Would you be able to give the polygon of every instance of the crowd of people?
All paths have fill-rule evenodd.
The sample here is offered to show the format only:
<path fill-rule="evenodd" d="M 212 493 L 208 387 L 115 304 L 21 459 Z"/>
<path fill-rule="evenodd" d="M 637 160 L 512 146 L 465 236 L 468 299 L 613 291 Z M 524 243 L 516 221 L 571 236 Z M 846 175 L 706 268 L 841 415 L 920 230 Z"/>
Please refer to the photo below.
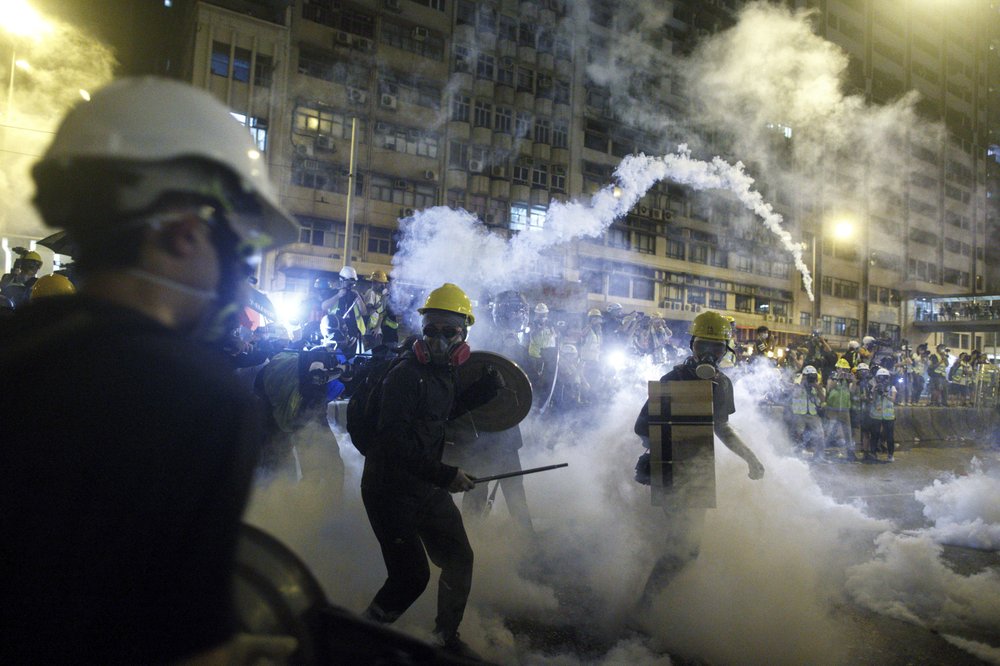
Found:
<path fill-rule="evenodd" d="M 918 308 L 916 314 L 919 321 L 947 321 L 970 320 L 987 320 L 1000 319 L 1000 301 L 994 300 L 988 301 L 964 301 L 946 302 L 938 304 L 936 313 L 931 307 Z"/>

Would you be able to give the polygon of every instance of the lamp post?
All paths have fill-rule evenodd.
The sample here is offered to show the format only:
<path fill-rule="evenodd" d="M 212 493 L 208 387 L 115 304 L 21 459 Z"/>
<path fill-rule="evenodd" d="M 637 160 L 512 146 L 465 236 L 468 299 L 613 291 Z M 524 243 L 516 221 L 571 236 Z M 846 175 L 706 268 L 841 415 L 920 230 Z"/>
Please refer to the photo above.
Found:
<path fill-rule="evenodd" d="M 9 117 L 12 110 L 15 74 L 15 69 L 21 69 L 26 71 L 31 68 L 26 61 L 17 59 L 17 44 L 15 40 L 29 38 L 37 41 L 52 30 L 52 26 L 42 15 L 23 0 L 8 0 L 0 14 L 0 27 L 11 39 L 10 49 L 11 53 L 10 68 L 8 76 L 8 84 L 6 113 Z"/>
<path fill-rule="evenodd" d="M 822 247 L 817 247 L 825 241 L 824 237 L 826 225 L 820 224 L 812 240 L 812 269 L 814 281 L 814 306 L 813 311 L 814 329 L 820 328 L 822 315 L 821 300 L 823 291 L 822 282 Z M 855 235 L 856 226 L 852 219 L 843 218 L 831 223 L 829 235 L 833 242 L 833 249 L 832 256 L 836 258 L 837 241 L 851 238 Z"/>

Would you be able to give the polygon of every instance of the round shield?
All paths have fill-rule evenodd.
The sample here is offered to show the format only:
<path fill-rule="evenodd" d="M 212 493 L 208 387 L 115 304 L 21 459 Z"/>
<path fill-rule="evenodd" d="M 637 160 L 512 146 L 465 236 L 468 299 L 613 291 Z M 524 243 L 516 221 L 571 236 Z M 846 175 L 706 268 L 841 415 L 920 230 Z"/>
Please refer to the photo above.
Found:
<path fill-rule="evenodd" d="M 480 379 L 488 366 L 492 365 L 497 368 L 504 380 L 505 386 L 493 400 L 469 413 L 476 428 L 483 431 L 497 432 L 509 429 L 521 422 L 529 413 L 532 403 L 532 391 L 530 382 L 524 371 L 515 363 L 506 357 L 493 352 L 481 351 L 473 351 L 467 361 L 458 367 L 456 390 L 458 394 Z"/>

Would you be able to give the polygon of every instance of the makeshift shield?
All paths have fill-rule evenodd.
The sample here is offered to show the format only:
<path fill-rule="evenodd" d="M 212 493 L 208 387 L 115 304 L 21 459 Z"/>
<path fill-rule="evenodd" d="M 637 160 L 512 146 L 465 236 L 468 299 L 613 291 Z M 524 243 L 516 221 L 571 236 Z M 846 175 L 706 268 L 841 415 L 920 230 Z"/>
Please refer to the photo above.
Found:
<path fill-rule="evenodd" d="M 532 403 L 532 391 L 530 382 L 524 371 L 515 363 L 506 357 L 492 352 L 480 351 L 473 351 L 467 361 L 458 367 L 457 373 L 456 390 L 458 394 L 480 379 L 488 366 L 493 365 L 504 379 L 505 385 L 494 399 L 469 413 L 476 429 L 491 432 L 500 432 L 513 427 L 522 421 L 530 411 Z"/>
<path fill-rule="evenodd" d="M 649 382 L 649 429 L 652 505 L 676 508 L 714 508 L 716 501 L 714 445 L 713 391 L 711 380 L 690 380 L 686 381 Z"/>

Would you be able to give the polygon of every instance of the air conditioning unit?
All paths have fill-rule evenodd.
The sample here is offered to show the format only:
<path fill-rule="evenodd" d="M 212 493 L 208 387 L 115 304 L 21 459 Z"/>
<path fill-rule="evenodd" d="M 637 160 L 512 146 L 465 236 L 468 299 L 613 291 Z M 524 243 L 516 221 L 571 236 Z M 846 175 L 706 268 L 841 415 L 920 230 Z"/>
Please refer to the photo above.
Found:
<path fill-rule="evenodd" d="M 375 125 L 375 133 L 388 133 L 392 130 L 391 125 L 385 122 L 381 121 L 377 121 Z"/>
<path fill-rule="evenodd" d="M 554 166 L 553 169 L 553 173 L 556 175 L 565 175 L 566 173 L 566 167 L 562 166 Z"/>
<path fill-rule="evenodd" d="M 650 213 L 652 219 L 657 220 L 663 220 L 663 210 L 658 208 L 651 208 Z"/>
<path fill-rule="evenodd" d="M 493 224 L 495 221 L 495 214 L 491 213 L 487 213 L 484 217 L 484 220 L 486 224 Z"/>
<path fill-rule="evenodd" d="M 295 152 L 297 156 L 302 157 L 307 157 L 313 155 L 313 147 L 307 144 L 295 144 Z"/>
<path fill-rule="evenodd" d="M 500 178 L 505 177 L 505 170 L 504 166 L 500 165 L 495 165 L 491 167 L 491 176 Z"/>
<path fill-rule="evenodd" d="M 364 104 L 367 100 L 367 95 L 366 91 L 360 89 L 352 88 L 348 88 L 348 98 L 350 102 L 357 104 Z"/>
<path fill-rule="evenodd" d="M 663 209 L 663 219 L 666 220 L 672 220 L 674 215 L 673 212 L 667 209 Z"/>
<path fill-rule="evenodd" d="M 315 139 L 315 145 L 316 149 L 332 152 L 336 151 L 336 146 L 333 137 L 325 135 L 318 135 Z"/>
<path fill-rule="evenodd" d="M 426 40 L 429 36 L 429 32 L 427 28 L 420 26 L 415 26 L 412 31 L 412 38 L 416 41 L 422 41 Z"/>
<path fill-rule="evenodd" d="M 485 167 L 484 163 L 480 160 L 470 160 L 468 168 L 470 172 L 477 173 L 481 173 Z"/>
<path fill-rule="evenodd" d="M 640 206 L 639 209 L 639 214 L 645 216 L 649 215 L 650 209 L 646 206 Z"/>
<path fill-rule="evenodd" d="M 354 49 L 363 52 L 370 52 L 374 50 L 374 42 L 368 39 L 360 37 L 355 37 L 353 41 L 353 45 Z"/>
<path fill-rule="evenodd" d="M 384 5 L 386 9 L 394 11 L 401 11 L 400 0 L 384 0 Z"/>
<path fill-rule="evenodd" d="M 426 170 L 422 173 L 425 180 L 433 181 L 437 181 L 437 175 L 435 171 L 431 170 Z"/>
<path fill-rule="evenodd" d="M 394 182 L 394 189 L 408 189 L 409 183 L 404 179 L 396 179 Z"/>
<path fill-rule="evenodd" d="M 380 98 L 380 107 L 392 110 L 396 110 L 397 106 L 397 99 L 395 95 L 389 94 L 382 94 Z"/>
<path fill-rule="evenodd" d="M 408 217 L 412 217 L 415 213 L 414 209 L 410 208 L 401 208 L 399 213 L 399 217 L 403 218 Z"/>
<path fill-rule="evenodd" d="M 345 46 L 350 46 L 352 43 L 352 35 L 345 31 L 337 31 L 335 34 L 335 44 Z"/>

